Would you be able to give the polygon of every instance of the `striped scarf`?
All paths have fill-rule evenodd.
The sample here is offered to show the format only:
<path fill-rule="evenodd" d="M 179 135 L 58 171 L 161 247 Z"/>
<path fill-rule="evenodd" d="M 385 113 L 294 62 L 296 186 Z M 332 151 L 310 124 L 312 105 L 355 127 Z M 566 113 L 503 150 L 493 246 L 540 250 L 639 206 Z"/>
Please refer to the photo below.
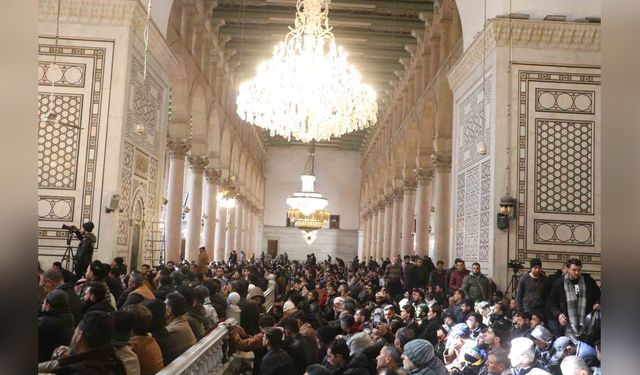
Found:
<path fill-rule="evenodd" d="M 567 301 L 567 308 L 569 324 L 566 328 L 567 330 L 565 334 L 570 337 L 574 337 L 578 335 L 585 319 L 586 303 L 586 288 L 584 278 L 580 277 L 578 284 L 574 285 L 571 281 L 569 276 L 567 273 L 564 277 L 564 289 Z"/>

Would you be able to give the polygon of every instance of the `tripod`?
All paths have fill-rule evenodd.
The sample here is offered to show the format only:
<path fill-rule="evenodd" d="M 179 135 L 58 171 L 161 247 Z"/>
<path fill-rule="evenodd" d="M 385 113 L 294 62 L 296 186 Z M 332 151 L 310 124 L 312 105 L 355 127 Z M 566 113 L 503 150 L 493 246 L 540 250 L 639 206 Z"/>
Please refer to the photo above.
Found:
<path fill-rule="evenodd" d="M 73 252 L 73 249 L 71 245 L 71 242 L 74 234 L 72 230 L 68 231 L 67 241 L 66 239 L 67 246 L 64 254 L 61 260 L 62 266 L 69 271 L 69 266 L 71 262 L 71 267 L 73 268 L 74 259 L 75 259 Z"/>
<path fill-rule="evenodd" d="M 511 291 L 511 297 L 515 299 L 515 295 L 517 287 L 519 283 L 520 274 L 519 273 L 520 269 L 512 268 L 513 273 L 510 282 L 509 282 L 505 291 L 505 296 L 507 296 L 509 291 L 510 289 Z"/>

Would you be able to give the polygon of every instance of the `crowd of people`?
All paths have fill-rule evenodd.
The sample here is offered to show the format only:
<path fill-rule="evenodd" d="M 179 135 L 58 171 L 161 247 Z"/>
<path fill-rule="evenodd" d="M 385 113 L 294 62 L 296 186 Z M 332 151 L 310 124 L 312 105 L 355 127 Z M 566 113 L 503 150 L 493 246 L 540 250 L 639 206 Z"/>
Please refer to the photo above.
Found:
<path fill-rule="evenodd" d="M 228 352 L 254 352 L 252 374 L 358 374 L 410 374 L 569 375 L 600 374 L 601 347 L 599 326 L 600 310 L 600 288 L 590 275 L 583 273 L 580 259 L 570 259 L 562 270 L 545 276 L 540 259 L 531 260 L 529 271 L 521 278 L 513 297 L 504 295 L 475 262 L 468 271 L 464 261 L 458 258 L 448 270 L 440 260 L 434 265 L 429 257 L 394 256 L 393 260 L 355 259 L 351 262 L 330 258 L 319 263 L 311 253 L 304 262 L 290 261 L 284 253 L 274 259 L 232 256 L 225 262 L 210 262 L 203 248 L 197 261 L 177 263 L 173 262 L 128 272 L 122 258 L 115 258 L 110 265 L 94 259 L 81 279 L 58 264 L 40 274 L 39 371 L 45 373 L 70 374 L 155 374 L 222 323 L 228 325 Z M 240 324 L 225 323 L 228 303 L 240 308 Z M 269 279 L 275 283 L 273 308 L 266 312 L 264 292 L 269 288 Z"/>

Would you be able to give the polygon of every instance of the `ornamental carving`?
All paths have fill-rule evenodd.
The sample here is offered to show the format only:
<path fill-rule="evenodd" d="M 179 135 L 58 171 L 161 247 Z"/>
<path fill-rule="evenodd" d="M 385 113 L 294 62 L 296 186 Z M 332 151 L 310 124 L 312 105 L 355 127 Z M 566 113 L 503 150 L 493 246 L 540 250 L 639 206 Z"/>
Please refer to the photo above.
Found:
<path fill-rule="evenodd" d="M 203 173 L 206 166 L 208 165 L 209 161 L 207 157 L 198 155 L 196 156 L 191 155 L 188 158 L 190 166 L 195 173 Z"/>
<path fill-rule="evenodd" d="M 452 157 L 451 153 L 435 153 L 431 155 L 431 159 L 433 164 L 437 171 L 438 170 L 450 170 L 452 162 Z"/>
<path fill-rule="evenodd" d="M 167 147 L 170 152 L 171 158 L 184 158 L 187 152 L 191 149 L 191 145 L 189 141 L 185 139 L 181 139 L 169 138 L 167 141 Z"/>
<path fill-rule="evenodd" d="M 430 169 L 418 169 L 414 170 L 415 175 L 418 182 L 420 184 L 428 183 L 432 178 L 434 173 L 432 168 L 428 168 Z"/>
<path fill-rule="evenodd" d="M 481 62 L 485 53 L 492 50 L 496 47 L 506 47 L 513 46 L 540 49 L 550 49 L 600 51 L 600 24 L 582 23 L 572 23 L 541 21 L 505 19 L 492 19 L 488 24 L 485 32 L 487 37 L 478 37 L 475 42 L 471 45 L 448 75 L 450 86 L 454 92 L 465 82 Z"/>

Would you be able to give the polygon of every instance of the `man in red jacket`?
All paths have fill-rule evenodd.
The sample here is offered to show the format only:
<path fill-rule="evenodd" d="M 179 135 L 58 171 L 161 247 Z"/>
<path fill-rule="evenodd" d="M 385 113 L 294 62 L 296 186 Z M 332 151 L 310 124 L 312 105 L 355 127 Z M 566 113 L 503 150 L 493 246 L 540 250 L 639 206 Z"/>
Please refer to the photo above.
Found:
<path fill-rule="evenodd" d="M 465 263 L 463 260 L 459 260 L 459 261 L 455 263 L 456 270 L 452 272 L 449 283 L 449 293 L 450 293 L 459 289 L 462 287 L 464 277 L 470 273 L 468 269 L 465 268 Z"/>

